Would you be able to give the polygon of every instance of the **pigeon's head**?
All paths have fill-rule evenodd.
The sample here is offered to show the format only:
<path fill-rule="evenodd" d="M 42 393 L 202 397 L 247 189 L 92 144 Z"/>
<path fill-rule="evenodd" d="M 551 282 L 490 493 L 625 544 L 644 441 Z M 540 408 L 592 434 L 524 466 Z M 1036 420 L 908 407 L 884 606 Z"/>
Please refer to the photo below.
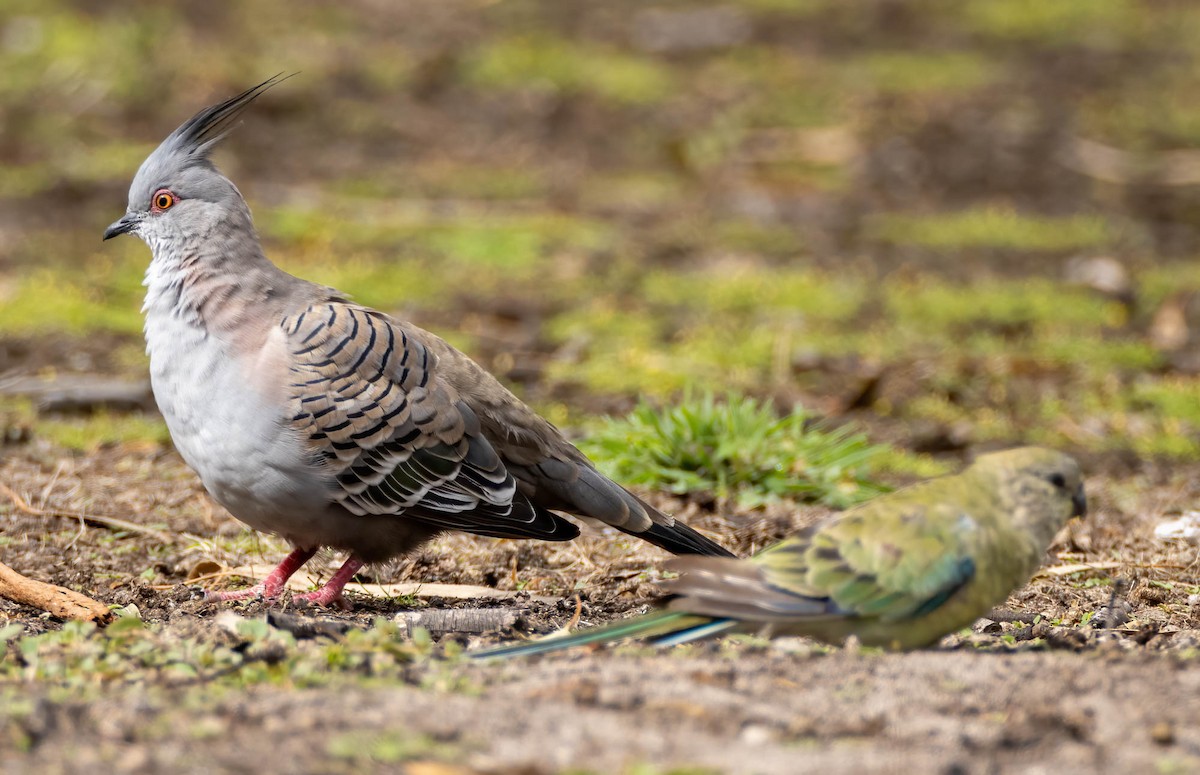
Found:
<path fill-rule="evenodd" d="M 1067 454 L 1041 447 L 1021 447 L 1004 451 L 981 455 L 971 467 L 977 474 L 992 477 L 1002 497 L 1002 506 L 1010 517 L 1027 529 L 1046 545 L 1070 518 L 1085 516 L 1087 509 L 1082 472 L 1076 460 Z"/>
<path fill-rule="evenodd" d="M 209 158 L 213 149 L 232 129 L 242 111 L 261 94 L 284 79 L 275 76 L 225 101 L 202 110 L 171 133 L 143 162 L 130 187 L 126 214 L 106 229 L 103 236 L 105 240 L 126 233 L 134 233 L 153 247 L 192 235 L 205 235 L 225 224 L 237 228 L 249 226 L 249 211 L 239 191 L 231 181 L 219 172 Z"/>

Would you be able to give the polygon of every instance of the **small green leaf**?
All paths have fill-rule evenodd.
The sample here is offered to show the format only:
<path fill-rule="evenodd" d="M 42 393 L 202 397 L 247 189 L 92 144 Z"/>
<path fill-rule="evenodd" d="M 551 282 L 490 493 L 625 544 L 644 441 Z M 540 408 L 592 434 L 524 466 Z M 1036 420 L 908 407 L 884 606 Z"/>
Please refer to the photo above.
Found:
<path fill-rule="evenodd" d="M 411 635 L 411 640 L 414 645 L 420 648 L 427 648 L 431 646 L 432 642 L 432 636 L 426 628 L 420 626 L 413 628 Z"/>
<path fill-rule="evenodd" d="M 11 623 L 0 629 L 0 644 L 5 643 L 24 634 L 25 631 L 23 625 L 16 623 Z"/>
<path fill-rule="evenodd" d="M 238 633 L 249 640 L 264 640 L 269 636 L 271 628 L 265 619 L 248 619 L 237 622 L 237 629 Z"/>
<path fill-rule="evenodd" d="M 136 606 L 133 613 L 128 612 L 121 614 L 117 614 L 117 619 L 106 629 L 106 633 L 110 636 L 116 636 L 144 629 L 144 622 L 136 612 Z"/>
<path fill-rule="evenodd" d="M 118 620 L 127 619 L 134 619 L 141 623 L 140 609 L 134 604 L 130 604 L 126 606 L 117 606 L 112 608 L 111 612 Z"/>

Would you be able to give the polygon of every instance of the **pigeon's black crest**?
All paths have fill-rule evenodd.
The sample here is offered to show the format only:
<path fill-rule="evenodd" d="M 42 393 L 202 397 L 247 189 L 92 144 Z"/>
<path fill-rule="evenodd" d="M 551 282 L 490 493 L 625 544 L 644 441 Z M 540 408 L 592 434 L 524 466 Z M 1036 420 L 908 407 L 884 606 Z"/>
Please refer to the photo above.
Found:
<path fill-rule="evenodd" d="M 158 151 L 171 155 L 181 154 L 198 159 L 207 159 L 213 148 L 232 131 L 241 113 L 256 99 L 266 91 L 291 77 L 280 73 L 220 103 L 208 107 L 200 111 L 175 130 L 160 146 Z"/>

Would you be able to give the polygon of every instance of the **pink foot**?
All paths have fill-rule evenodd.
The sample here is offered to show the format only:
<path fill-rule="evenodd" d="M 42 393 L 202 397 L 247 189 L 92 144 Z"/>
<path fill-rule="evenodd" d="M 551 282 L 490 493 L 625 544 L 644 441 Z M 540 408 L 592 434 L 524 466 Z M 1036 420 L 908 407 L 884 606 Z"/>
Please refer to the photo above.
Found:
<path fill-rule="evenodd" d="M 262 597 L 268 601 L 276 599 L 280 596 L 288 579 L 315 554 L 316 549 L 295 549 L 261 582 L 246 589 L 221 592 L 210 592 L 205 595 L 204 602 L 222 602 Z"/>
<path fill-rule="evenodd" d="M 293 596 L 293 601 L 310 605 L 325 606 L 336 606 L 343 610 L 348 610 L 352 607 L 343 594 L 343 590 L 346 585 L 365 563 L 352 554 L 337 572 L 319 589 L 313 592 Z"/>

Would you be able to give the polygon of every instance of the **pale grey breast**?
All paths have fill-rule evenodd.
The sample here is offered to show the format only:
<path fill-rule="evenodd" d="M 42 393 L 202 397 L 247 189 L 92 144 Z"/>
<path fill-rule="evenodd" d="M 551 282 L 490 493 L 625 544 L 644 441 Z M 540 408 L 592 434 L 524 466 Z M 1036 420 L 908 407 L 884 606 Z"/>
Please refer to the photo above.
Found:
<path fill-rule="evenodd" d="M 332 479 L 314 459 L 288 421 L 283 407 L 268 392 L 277 383 L 271 371 L 272 350 L 282 344 L 282 331 L 252 349 L 242 348 L 190 319 L 173 304 L 170 279 L 152 262 L 146 276 L 145 331 L 153 392 L 178 452 L 197 473 L 211 495 L 234 515 L 256 529 L 293 536 L 318 531 L 305 529 L 305 523 L 319 521 L 328 511 L 333 488 Z"/>

